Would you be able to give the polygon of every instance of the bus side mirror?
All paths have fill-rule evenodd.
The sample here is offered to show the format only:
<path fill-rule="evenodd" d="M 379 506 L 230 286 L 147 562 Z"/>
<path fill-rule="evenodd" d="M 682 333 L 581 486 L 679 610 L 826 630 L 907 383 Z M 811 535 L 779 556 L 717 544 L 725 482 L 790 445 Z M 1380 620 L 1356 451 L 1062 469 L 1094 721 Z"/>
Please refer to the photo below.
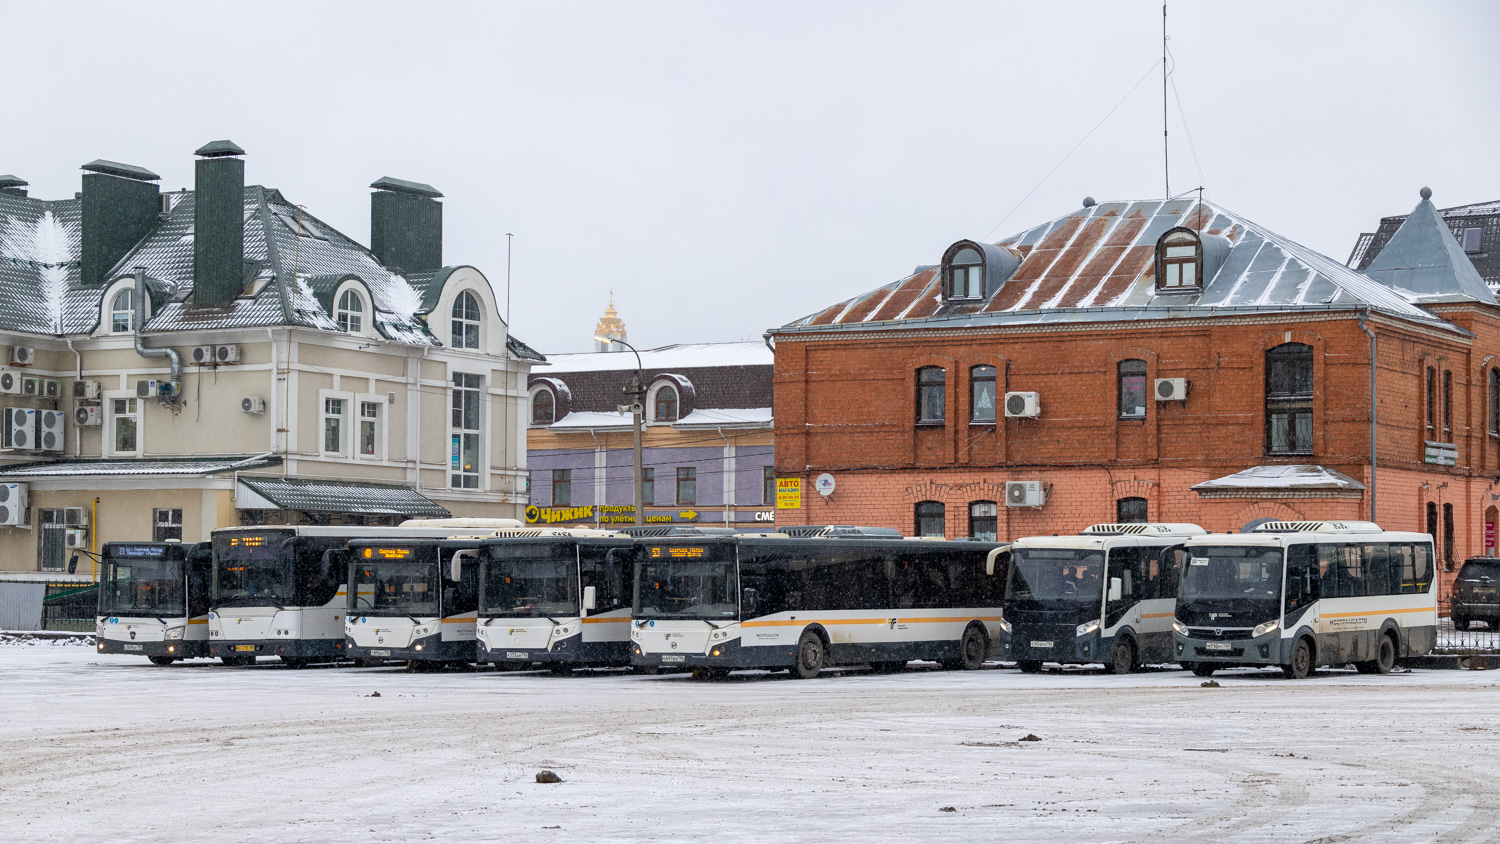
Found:
<path fill-rule="evenodd" d="M 1010 549 L 1010 545 L 1004 545 L 991 550 L 986 557 L 985 574 L 992 577 L 995 573 L 995 567 L 996 561 L 1002 554 L 1008 557 Z"/>
<path fill-rule="evenodd" d="M 591 611 L 596 608 L 596 587 L 591 585 L 584 587 L 583 593 L 582 604 L 584 610 Z"/>
<path fill-rule="evenodd" d="M 1109 583 L 1108 600 L 1113 601 L 1117 601 L 1121 599 L 1123 591 L 1121 578 L 1117 577 L 1111 577 Z"/>
<path fill-rule="evenodd" d="M 461 580 L 463 552 L 457 552 L 451 557 L 449 565 L 448 580 L 457 582 Z"/>
<path fill-rule="evenodd" d="M 757 591 L 753 588 L 748 587 L 743 589 L 742 596 L 742 609 L 744 614 L 748 615 L 753 613 L 755 609 L 757 601 Z"/>

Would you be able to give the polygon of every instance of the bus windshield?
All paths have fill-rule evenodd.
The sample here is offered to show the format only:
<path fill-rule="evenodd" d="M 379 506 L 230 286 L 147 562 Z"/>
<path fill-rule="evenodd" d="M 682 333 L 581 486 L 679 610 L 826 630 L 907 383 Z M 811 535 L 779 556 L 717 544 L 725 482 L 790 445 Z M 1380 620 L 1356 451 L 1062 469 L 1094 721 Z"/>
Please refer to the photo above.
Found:
<path fill-rule="evenodd" d="M 492 546 L 484 566 L 484 576 L 479 612 L 491 616 L 534 617 L 578 616 L 578 567 L 576 544 L 567 542 L 541 545 Z"/>
<path fill-rule="evenodd" d="M 1279 547 L 1225 545 L 1221 546 L 1191 546 L 1186 549 L 1189 558 L 1182 570 L 1178 601 L 1180 618 L 1188 625 L 1248 627 L 1279 617 L 1284 556 Z"/>
<path fill-rule="evenodd" d="M 214 606 L 272 606 L 283 607 L 294 603 L 294 586 L 291 555 L 283 544 L 294 536 L 290 530 L 251 534 L 243 533 L 213 537 L 214 579 Z"/>
<path fill-rule="evenodd" d="M 732 619 L 738 615 L 738 581 L 735 563 L 731 560 L 714 561 L 713 556 L 733 556 L 734 548 L 713 548 L 669 546 L 665 548 L 650 548 L 648 552 L 660 552 L 661 556 L 642 560 L 638 563 L 633 615 L 640 618 Z M 672 557 L 672 553 L 682 553 L 683 557 Z"/>
<path fill-rule="evenodd" d="M 119 546 L 111 545 L 106 548 L 101 564 L 99 602 L 99 614 L 117 616 L 181 617 L 186 615 L 184 558 L 180 550 L 160 545 Z"/>
<path fill-rule="evenodd" d="M 1041 602 L 1098 602 L 1102 600 L 1101 583 L 1104 566 L 1104 552 L 1095 549 L 1036 548 L 1015 548 L 1012 553 L 1012 562 L 1007 592 L 1007 599 Z"/>
<path fill-rule="evenodd" d="M 440 614 L 440 586 L 436 547 L 373 549 L 376 555 L 369 558 L 357 554 L 353 567 L 353 602 L 351 612 L 364 615 L 435 616 Z M 381 552 L 392 556 L 380 557 Z"/>

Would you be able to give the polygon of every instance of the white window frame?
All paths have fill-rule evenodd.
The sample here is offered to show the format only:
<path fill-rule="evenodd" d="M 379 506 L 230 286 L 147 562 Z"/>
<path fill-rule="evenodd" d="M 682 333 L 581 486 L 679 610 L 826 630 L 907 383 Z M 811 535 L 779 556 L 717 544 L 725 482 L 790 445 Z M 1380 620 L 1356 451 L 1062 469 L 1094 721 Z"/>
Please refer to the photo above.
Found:
<path fill-rule="evenodd" d="M 101 446 L 102 454 L 113 457 L 139 457 L 143 454 L 144 436 L 144 402 L 138 398 L 133 391 L 108 391 L 104 393 L 105 423 Z M 116 423 L 119 418 L 133 418 L 135 422 L 135 449 L 127 451 L 116 448 Z M 134 402 L 134 410 L 119 414 L 115 410 L 115 401 L 126 401 L 129 408 L 129 402 Z"/>
<path fill-rule="evenodd" d="M 669 378 L 660 378 L 649 387 L 645 400 L 643 411 L 647 426 L 663 425 L 668 426 L 672 425 L 683 418 L 684 386 L 675 379 Z M 670 387 L 677 393 L 677 413 L 676 418 L 669 420 L 658 420 L 655 414 L 656 400 L 657 394 L 665 387 Z"/>
<path fill-rule="evenodd" d="M 353 436 L 351 452 L 357 459 L 382 462 L 387 460 L 388 451 L 389 403 L 386 397 L 373 394 L 361 394 L 354 397 L 355 414 Z M 364 425 L 367 420 L 365 412 L 367 406 L 372 406 L 376 409 L 375 426 L 375 450 L 373 454 L 364 454 L 363 449 L 363 437 Z"/>
<path fill-rule="evenodd" d="M 540 383 L 533 386 L 529 391 L 527 408 L 526 412 L 527 428 L 533 428 L 544 429 L 557 422 L 558 416 L 557 412 L 558 398 L 557 392 L 550 384 Z M 536 397 L 543 392 L 547 392 L 552 396 L 553 418 L 551 423 L 537 423 L 534 419 L 534 408 Z"/>
<path fill-rule="evenodd" d="M 450 348 L 461 350 L 479 352 L 485 350 L 485 319 L 484 298 L 468 288 L 461 288 L 455 292 L 453 299 L 448 306 L 448 344 Z M 476 326 L 475 335 L 475 346 L 461 346 L 453 344 L 455 327 L 461 324 L 465 326 L 472 325 Z M 473 319 L 457 317 L 458 304 L 466 295 L 476 304 L 477 317 Z"/>
<path fill-rule="evenodd" d="M 334 318 L 340 331 L 353 334 L 362 334 L 366 320 L 367 309 L 364 297 L 354 287 L 345 287 L 338 295 L 335 301 Z M 353 307 L 349 307 L 346 303 L 352 303 Z"/>
<path fill-rule="evenodd" d="M 489 379 L 486 372 L 469 372 L 461 370 L 450 370 L 448 377 L 448 438 L 446 444 L 445 471 L 448 476 L 446 487 L 451 490 L 464 490 L 483 491 L 488 489 L 489 480 L 486 426 L 488 419 L 486 407 L 489 396 Z M 478 378 L 478 386 L 461 388 L 478 393 L 479 404 L 477 412 L 478 418 L 474 428 L 459 427 L 453 424 L 453 399 L 459 389 L 455 383 L 455 378 L 460 375 L 472 376 Z M 459 454 L 462 454 L 462 437 L 472 434 L 478 438 L 478 442 L 475 472 L 462 472 L 455 468 L 454 437 L 460 437 Z M 474 487 L 455 485 L 455 479 L 470 476 L 478 476 Z"/>
<path fill-rule="evenodd" d="M 109 320 L 109 333 L 116 334 L 126 334 L 134 332 L 134 309 L 133 304 L 134 291 L 132 287 L 125 287 L 115 292 L 110 298 L 108 310 Z M 115 320 L 120 314 L 124 314 L 124 328 L 117 327 Z M 122 297 L 129 299 L 124 309 L 117 308 L 117 304 Z"/>
<path fill-rule="evenodd" d="M 354 416 L 353 409 L 357 405 L 353 393 L 329 390 L 320 390 L 318 397 L 318 421 L 316 433 L 319 453 L 323 456 L 345 458 L 349 457 L 353 450 L 353 441 L 351 420 Z M 328 420 L 335 417 L 339 419 L 339 450 L 328 450 L 326 436 Z M 341 402 L 339 413 L 331 412 L 329 404 L 332 400 Z"/>
<path fill-rule="evenodd" d="M 134 333 L 135 329 L 134 296 L 135 283 L 133 277 L 123 277 L 118 279 L 103 290 L 99 303 L 99 323 L 95 335 L 124 335 Z M 132 327 L 126 331 L 115 331 L 113 325 L 113 308 L 116 298 L 124 291 L 131 291 L 132 306 L 128 324 Z M 144 304 L 145 318 L 148 322 L 152 316 L 152 304 L 148 293 Z"/>

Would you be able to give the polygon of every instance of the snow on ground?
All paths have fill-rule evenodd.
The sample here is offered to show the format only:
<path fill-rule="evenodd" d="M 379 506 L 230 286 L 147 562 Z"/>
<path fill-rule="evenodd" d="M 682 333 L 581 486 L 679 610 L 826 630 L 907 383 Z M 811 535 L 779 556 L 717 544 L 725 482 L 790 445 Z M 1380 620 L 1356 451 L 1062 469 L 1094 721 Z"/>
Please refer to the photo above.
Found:
<path fill-rule="evenodd" d="M 863 842 L 880 841 L 1493 841 L 1500 837 L 1500 754 L 1495 753 L 1500 672 L 1425 671 L 1380 677 L 1331 670 L 1297 683 L 1272 672 L 1221 671 L 1216 689 L 1179 670 L 1115 677 L 1084 670 L 1024 676 L 1009 668 L 957 673 L 916 669 L 889 677 L 852 671 L 799 682 L 780 675 L 744 674 L 722 683 L 611 673 L 566 677 L 530 672 L 409 674 L 395 668 L 231 669 L 203 661 L 158 669 L 139 658 L 102 656 L 77 647 L 0 647 L 0 809 L 6 841 L 237 842 L 478 840 L 556 842 L 678 840 Z M 562 784 L 538 785 L 533 776 L 544 767 L 562 775 Z"/>

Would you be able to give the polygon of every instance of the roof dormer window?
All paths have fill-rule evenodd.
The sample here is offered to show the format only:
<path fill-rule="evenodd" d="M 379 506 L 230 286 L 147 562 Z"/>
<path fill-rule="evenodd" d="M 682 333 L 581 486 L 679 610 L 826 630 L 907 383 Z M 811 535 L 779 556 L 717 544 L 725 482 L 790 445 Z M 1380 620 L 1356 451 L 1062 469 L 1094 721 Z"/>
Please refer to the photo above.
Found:
<path fill-rule="evenodd" d="M 364 306 L 362 298 L 355 289 L 345 289 L 339 297 L 336 308 L 336 321 L 340 331 L 356 334 L 362 333 Z"/>
<path fill-rule="evenodd" d="M 971 246 L 963 246 L 956 251 L 947 262 L 945 278 L 945 298 L 951 300 L 977 300 L 983 298 L 984 284 L 984 259 L 980 252 Z"/>
<path fill-rule="evenodd" d="M 1189 229 L 1176 228 L 1164 235 L 1158 243 L 1158 291 L 1195 291 L 1201 288 L 1202 248 L 1198 235 Z"/>

